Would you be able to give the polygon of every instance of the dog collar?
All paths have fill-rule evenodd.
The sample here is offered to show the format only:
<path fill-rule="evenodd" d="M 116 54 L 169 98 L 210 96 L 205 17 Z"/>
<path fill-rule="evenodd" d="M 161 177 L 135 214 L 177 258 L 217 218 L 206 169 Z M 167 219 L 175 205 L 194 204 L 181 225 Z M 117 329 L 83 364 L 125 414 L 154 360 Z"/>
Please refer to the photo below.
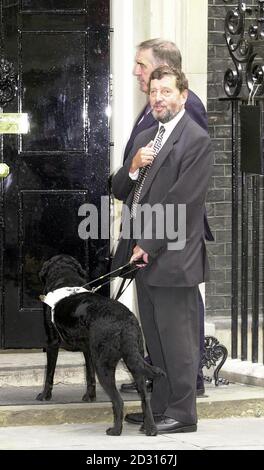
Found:
<path fill-rule="evenodd" d="M 41 297 L 42 302 L 43 302 L 51 307 L 52 311 L 52 321 L 54 324 L 54 309 L 57 303 L 64 298 L 81 293 L 88 292 L 90 291 L 82 287 L 63 287 L 50 292 L 46 295 Z"/>

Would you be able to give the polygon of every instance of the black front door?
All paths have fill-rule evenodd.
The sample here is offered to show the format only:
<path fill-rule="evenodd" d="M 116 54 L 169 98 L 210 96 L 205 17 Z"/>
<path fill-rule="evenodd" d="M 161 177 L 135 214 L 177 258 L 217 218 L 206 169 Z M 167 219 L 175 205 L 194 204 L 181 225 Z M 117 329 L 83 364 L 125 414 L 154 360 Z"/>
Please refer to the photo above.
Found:
<path fill-rule="evenodd" d="M 85 203 L 94 204 L 100 210 L 101 196 L 108 195 L 109 157 L 109 128 L 107 112 L 109 95 L 109 0 L 0 0 L 2 16 L 1 35 L 2 56 L 9 62 L 13 63 L 17 81 L 17 89 L 14 97 L 6 106 L 2 103 L 3 113 L 27 113 L 30 128 L 27 134 L 2 134 L 0 144 L 1 160 L 10 167 L 10 173 L 2 182 L 1 201 L 2 222 L 1 255 L 2 300 L 1 321 L 1 348 L 25 348 L 40 347 L 45 344 L 41 302 L 37 299 L 42 290 L 38 276 L 43 262 L 54 255 L 66 253 L 76 257 L 87 270 L 91 271 L 97 263 L 97 253 L 107 254 L 108 240 L 84 240 L 79 237 L 78 227 L 82 219 L 78 214 L 79 208 Z"/>

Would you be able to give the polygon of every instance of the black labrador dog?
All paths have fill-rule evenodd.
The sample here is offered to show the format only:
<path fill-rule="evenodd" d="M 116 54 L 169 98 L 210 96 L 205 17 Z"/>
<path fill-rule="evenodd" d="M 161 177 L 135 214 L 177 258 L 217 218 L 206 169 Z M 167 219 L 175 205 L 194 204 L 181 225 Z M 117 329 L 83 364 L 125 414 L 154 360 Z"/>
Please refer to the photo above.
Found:
<path fill-rule="evenodd" d="M 52 394 L 54 378 L 59 349 L 60 347 L 70 351 L 79 351 L 83 352 L 85 363 L 86 386 L 87 386 L 86 392 L 82 398 L 83 401 L 92 402 L 96 400 L 96 388 L 95 373 L 90 353 L 88 344 L 83 342 L 78 341 L 78 344 L 69 343 L 60 336 L 57 329 L 52 321 L 51 310 L 48 305 L 43 304 L 44 322 L 47 343 L 46 348 L 47 362 L 46 373 L 43 391 L 37 395 L 36 400 L 42 401 L 44 400 L 48 401 L 52 398 Z M 71 287 L 84 285 L 87 281 L 87 274 L 82 268 L 78 261 L 72 257 L 67 255 L 58 255 L 45 262 L 39 274 L 40 279 L 44 286 L 44 294 L 66 286 Z"/>
<path fill-rule="evenodd" d="M 72 295 L 62 299 L 54 307 L 54 317 L 53 334 L 57 331 L 56 342 L 58 337 L 73 350 L 83 350 L 88 365 L 87 370 L 87 390 L 88 398 L 92 401 L 95 397 L 95 387 L 94 370 L 101 385 L 112 401 L 114 418 L 114 426 L 106 431 L 108 435 L 120 435 L 122 431 L 123 411 L 123 401 L 116 387 L 115 374 L 117 364 L 122 358 L 136 383 L 141 399 L 144 418 L 144 428 L 146 435 L 156 435 L 157 432 L 150 405 L 150 398 L 147 392 L 145 380 L 146 377 L 153 379 L 166 375 L 160 368 L 150 365 L 144 361 L 143 339 L 139 324 L 134 314 L 120 302 L 89 292 Z M 45 262 L 40 273 L 40 277 L 45 287 L 45 294 L 63 287 L 85 285 L 84 272 L 78 262 L 73 258 L 67 255 L 59 255 Z M 51 394 L 53 376 L 51 372 L 40 398 L 44 395 Z M 53 323 L 49 318 L 49 324 Z"/>

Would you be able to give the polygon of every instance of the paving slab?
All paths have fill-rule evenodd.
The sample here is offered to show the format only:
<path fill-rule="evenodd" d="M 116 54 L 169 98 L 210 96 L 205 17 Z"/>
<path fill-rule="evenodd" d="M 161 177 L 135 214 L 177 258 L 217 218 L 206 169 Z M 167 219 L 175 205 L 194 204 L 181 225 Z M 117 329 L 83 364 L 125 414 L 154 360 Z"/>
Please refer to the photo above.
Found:
<path fill-rule="evenodd" d="M 88 452 L 99 450 L 109 450 L 113 451 L 124 450 L 169 450 L 173 451 L 182 450 L 264 450 L 264 418 L 228 418 L 216 420 L 199 420 L 197 433 L 167 434 L 150 437 L 140 433 L 137 426 L 125 424 L 122 435 L 113 437 L 105 434 L 108 423 L 80 424 L 70 424 L 50 426 L 29 426 L 0 428 L 0 450 L 84 450 Z"/>

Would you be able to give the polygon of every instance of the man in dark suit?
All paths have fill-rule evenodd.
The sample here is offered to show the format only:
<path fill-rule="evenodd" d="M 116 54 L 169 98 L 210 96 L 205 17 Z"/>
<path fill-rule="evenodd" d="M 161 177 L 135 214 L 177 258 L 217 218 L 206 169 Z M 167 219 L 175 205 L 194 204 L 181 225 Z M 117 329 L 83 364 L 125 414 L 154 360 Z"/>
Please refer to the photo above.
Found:
<path fill-rule="evenodd" d="M 167 65 L 181 69 L 182 60 L 181 54 L 176 45 L 172 42 L 159 39 L 153 39 L 142 42 L 138 47 L 135 60 L 134 75 L 137 77 L 140 89 L 148 97 L 148 87 L 150 75 L 154 69 L 161 65 Z M 135 139 L 138 134 L 144 130 L 148 129 L 157 124 L 157 122 L 151 111 L 151 108 L 147 98 L 147 103 L 139 115 L 137 119 L 125 149 L 124 156 L 124 163 L 127 158 L 132 148 Z M 201 101 L 196 94 L 189 90 L 185 108 L 188 113 L 200 126 L 206 130 L 208 129 L 206 111 Z M 204 349 L 204 306 L 200 291 L 198 293 L 200 318 L 200 355 L 202 360 Z M 197 379 L 197 395 L 204 395 L 204 384 L 201 359 Z M 205 233 L 205 238 L 210 241 L 214 240 L 210 230 L 206 215 L 204 216 Z M 129 392 L 136 389 L 135 383 L 126 383 L 121 385 L 121 391 L 125 392 Z"/>
<path fill-rule="evenodd" d="M 198 284 L 208 279 L 208 266 L 204 236 L 204 211 L 205 199 L 212 167 L 212 156 L 211 145 L 208 133 L 192 120 L 184 108 L 188 93 L 188 83 L 182 71 L 164 66 L 156 69 L 150 76 L 149 95 L 153 114 L 159 125 L 142 132 L 136 138 L 127 160 L 113 178 L 112 183 L 113 195 L 130 208 L 129 232 L 133 231 L 133 235 L 136 244 L 131 261 L 143 260 L 146 264 L 136 275 L 136 283 L 141 323 L 152 363 L 166 371 L 167 377 L 154 383 L 151 398 L 151 404 L 159 433 L 192 432 L 197 430 L 196 395 L 196 382 L 200 356 L 199 351 L 199 325 Z M 174 224 L 178 222 L 178 235 L 184 229 L 186 237 L 180 239 L 174 229 L 174 238 L 168 235 L 166 229 L 160 237 L 160 222 L 154 212 L 145 217 L 145 208 L 149 207 L 156 211 L 158 204 L 163 211 L 165 227 L 171 232 L 172 214 L 167 216 L 167 209 L 173 207 Z M 127 233 L 128 220 L 122 219 L 122 234 Z M 143 421 L 143 415 L 137 413 L 137 422 Z M 181 215 L 184 206 L 186 221 Z M 121 236 L 120 245 L 124 242 Z"/>

